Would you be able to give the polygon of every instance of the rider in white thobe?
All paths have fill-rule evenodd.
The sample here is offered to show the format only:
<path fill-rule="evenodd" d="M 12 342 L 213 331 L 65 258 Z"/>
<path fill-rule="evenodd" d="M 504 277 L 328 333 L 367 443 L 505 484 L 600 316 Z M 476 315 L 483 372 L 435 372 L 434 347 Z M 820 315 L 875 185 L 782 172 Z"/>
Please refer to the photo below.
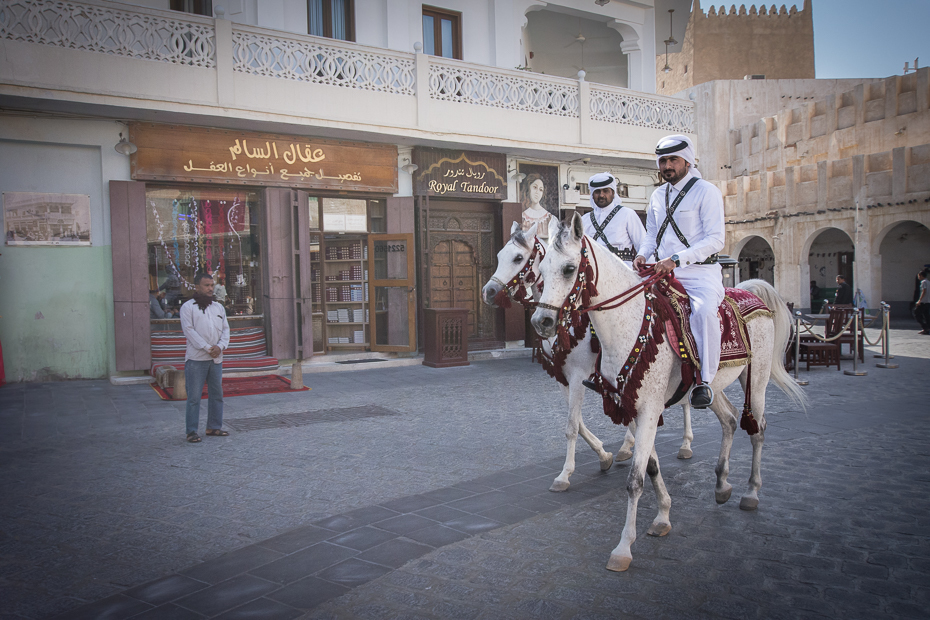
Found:
<path fill-rule="evenodd" d="M 617 179 L 608 172 L 594 174 L 588 181 L 592 211 L 583 218 L 584 233 L 625 261 L 629 266 L 643 242 L 645 231 L 639 216 L 630 208 L 623 206 L 617 191 Z M 605 196 L 595 196 L 595 192 L 599 190 L 603 193 L 609 189 Z M 607 200 L 612 192 L 612 200 Z M 598 200 L 604 205 L 600 207 Z"/>
<path fill-rule="evenodd" d="M 713 393 L 709 386 L 719 368 L 721 333 L 717 310 L 724 298 L 720 265 L 716 261 L 716 253 L 723 249 L 725 241 L 724 212 L 722 195 L 716 186 L 702 179 L 696 169 L 693 146 L 687 136 L 675 135 L 661 139 L 656 150 L 658 164 L 667 180 L 676 176 L 663 170 L 664 159 L 681 158 L 680 169 L 685 175 L 673 184 L 668 182 L 656 189 L 647 208 L 646 237 L 633 266 L 654 260 L 674 270 L 674 275 L 683 285 L 691 300 L 691 326 L 700 359 L 700 378 L 705 385 L 699 385 L 692 391 L 691 400 L 693 406 L 702 408 L 712 403 Z M 668 212 L 684 189 L 686 194 L 679 202 L 668 222 Z"/>

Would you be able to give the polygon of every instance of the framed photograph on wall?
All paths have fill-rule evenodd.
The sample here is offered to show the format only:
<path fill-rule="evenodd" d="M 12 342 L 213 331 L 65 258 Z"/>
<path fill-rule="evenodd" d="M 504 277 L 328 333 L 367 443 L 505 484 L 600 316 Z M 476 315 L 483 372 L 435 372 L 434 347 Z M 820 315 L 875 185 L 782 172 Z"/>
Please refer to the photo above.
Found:
<path fill-rule="evenodd" d="M 559 169 L 557 165 L 518 163 L 518 169 L 520 173 L 526 175 L 520 183 L 519 198 L 523 206 L 522 226 L 525 231 L 534 223 L 538 223 L 537 234 L 540 238 L 546 238 L 548 233 L 548 223 L 550 218 L 560 218 L 559 201 Z"/>
<path fill-rule="evenodd" d="M 53 194 L 22 192 L 3 192 L 3 211 L 5 244 L 9 246 L 27 246 L 42 245 L 65 246 L 91 246 L 90 227 L 90 199 L 88 195 L 70 194 Z"/>

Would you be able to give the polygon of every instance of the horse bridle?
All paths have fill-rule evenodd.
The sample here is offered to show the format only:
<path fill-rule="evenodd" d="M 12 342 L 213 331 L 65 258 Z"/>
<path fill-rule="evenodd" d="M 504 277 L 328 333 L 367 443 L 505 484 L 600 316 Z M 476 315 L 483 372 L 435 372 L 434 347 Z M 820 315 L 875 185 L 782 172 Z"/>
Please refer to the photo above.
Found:
<path fill-rule="evenodd" d="M 525 291 L 519 296 L 517 296 L 517 291 L 521 284 L 535 284 L 541 291 L 542 285 L 542 281 L 537 279 L 533 273 L 532 275 L 532 269 L 538 256 L 540 260 L 546 255 L 545 246 L 541 243 L 537 237 L 534 237 L 531 252 L 524 266 L 507 284 L 495 276 L 490 277 L 492 281 L 500 285 L 502 289 L 507 291 L 508 296 L 523 305 L 528 306 L 535 305 L 531 298 L 527 297 Z M 532 279 L 528 276 L 534 275 Z"/>

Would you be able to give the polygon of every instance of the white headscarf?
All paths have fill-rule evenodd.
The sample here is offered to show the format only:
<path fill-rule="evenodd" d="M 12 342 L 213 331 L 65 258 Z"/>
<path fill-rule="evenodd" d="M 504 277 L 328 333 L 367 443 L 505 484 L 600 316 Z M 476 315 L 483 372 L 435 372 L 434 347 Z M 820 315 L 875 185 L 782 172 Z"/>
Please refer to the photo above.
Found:
<path fill-rule="evenodd" d="M 614 192 L 614 200 L 604 209 L 611 209 L 617 205 L 622 204 L 617 188 L 618 183 L 616 178 L 607 171 L 602 173 L 598 173 L 590 177 L 588 182 L 589 190 L 589 200 L 592 208 L 601 208 L 595 202 L 593 196 L 595 190 L 610 187 Z"/>
<path fill-rule="evenodd" d="M 662 138 L 658 143 L 656 149 L 656 156 L 657 168 L 659 160 L 662 156 L 673 155 L 678 156 L 691 164 L 690 173 L 697 178 L 702 178 L 702 174 L 698 171 L 693 144 L 687 136 L 681 135 L 672 135 Z"/>

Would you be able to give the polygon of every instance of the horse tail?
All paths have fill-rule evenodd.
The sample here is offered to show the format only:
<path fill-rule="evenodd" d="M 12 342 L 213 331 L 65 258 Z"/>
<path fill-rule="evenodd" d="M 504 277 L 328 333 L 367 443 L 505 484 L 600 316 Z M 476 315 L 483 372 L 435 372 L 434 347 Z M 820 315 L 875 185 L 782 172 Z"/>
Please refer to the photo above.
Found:
<path fill-rule="evenodd" d="M 786 302 L 781 298 L 773 286 L 763 280 L 757 279 L 751 279 L 741 283 L 736 287 L 758 296 L 772 312 L 775 331 L 774 336 L 774 346 L 770 377 L 781 390 L 792 400 L 806 411 L 809 402 L 807 396 L 785 369 L 784 364 L 784 354 L 793 330 L 792 318 Z"/>

